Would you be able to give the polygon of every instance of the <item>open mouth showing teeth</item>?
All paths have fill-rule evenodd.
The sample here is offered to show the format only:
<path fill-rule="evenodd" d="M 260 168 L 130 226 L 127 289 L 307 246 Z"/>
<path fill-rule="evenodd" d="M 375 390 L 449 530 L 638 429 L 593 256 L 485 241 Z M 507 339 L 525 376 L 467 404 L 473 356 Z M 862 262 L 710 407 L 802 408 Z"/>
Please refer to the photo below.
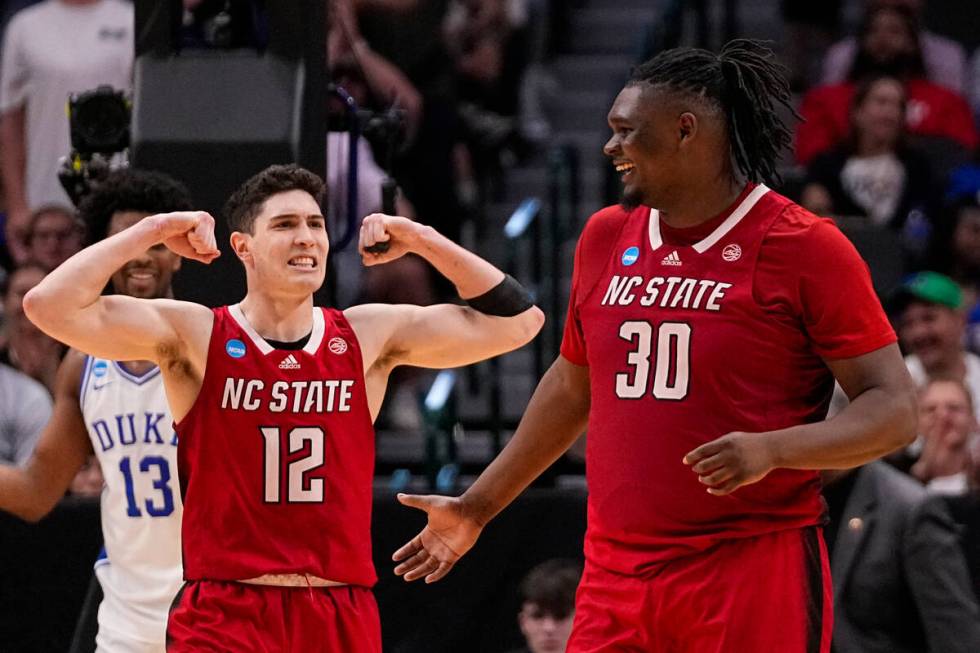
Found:
<path fill-rule="evenodd" d="M 299 257 L 295 257 L 289 260 L 288 263 L 291 267 L 306 269 L 312 269 L 316 268 L 316 261 L 314 258 L 306 256 L 301 256 Z"/>
<path fill-rule="evenodd" d="M 618 172 L 623 173 L 631 171 L 635 168 L 635 165 L 631 163 L 620 163 L 615 166 L 615 170 Z"/>

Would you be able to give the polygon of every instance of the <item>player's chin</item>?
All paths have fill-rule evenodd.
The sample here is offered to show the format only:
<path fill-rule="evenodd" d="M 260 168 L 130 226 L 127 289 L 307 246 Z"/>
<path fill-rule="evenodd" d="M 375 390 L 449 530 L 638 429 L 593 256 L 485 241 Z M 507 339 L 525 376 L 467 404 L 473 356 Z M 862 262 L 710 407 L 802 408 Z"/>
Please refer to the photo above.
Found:
<path fill-rule="evenodd" d="M 639 188 L 633 184 L 625 185 L 620 201 L 621 207 L 628 211 L 630 211 L 637 208 L 643 204 L 643 195 Z"/>

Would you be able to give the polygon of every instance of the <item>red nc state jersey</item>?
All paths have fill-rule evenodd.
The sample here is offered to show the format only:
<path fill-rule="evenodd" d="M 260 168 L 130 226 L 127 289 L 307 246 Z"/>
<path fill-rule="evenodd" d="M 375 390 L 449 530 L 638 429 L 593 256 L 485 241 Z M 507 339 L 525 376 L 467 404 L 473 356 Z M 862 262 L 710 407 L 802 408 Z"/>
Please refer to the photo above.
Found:
<path fill-rule="evenodd" d="M 720 540 L 821 523 L 824 508 L 816 472 L 779 469 L 723 498 L 709 494 L 682 458 L 694 448 L 733 431 L 763 432 L 825 419 L 834 379 L 822 359 L 864 354 L 895 340 L 871 287 L 866 267 L 840 231 L 761 185 L 748 187 L 727 217 L 719 216 L 715 229 L 688 247 L 665 243 L 657 210 L 642 207 L 629 212 L 615 206 L 592 216 L 580 240 L 562 354 L 574 364 L 590 366 L 591 402 L 587 447 L 589 502 L 586 556 L 596 564 L 624 574 L 641 574 L 649 565 L 706 550 Z M 831 244 L 826 255 L 827 283 L 844 283 L 824 294 L 831 300 L 874 307 L 869 319 L 838 322 L 828 325 L 806 312 L 824 313 L 822 305 L 796 306 L 789 300 L 760 301 L 760 297 L 799 296 L 800 275 L 790 268 L 760 279 L 759 261 L 763 247 L 777 247 L 778 239 L 766 239 L 789 220 L 802 235 L 794 248 L 813 239 L 812 231 Z"/>
<path fill-rule="evenodd" d="M 374 434 L 366 397 L 361 354 L 356 336 L 341 311 L 314 308 L 312 332 L 307 345 L 299 350 L 277 350 L 254 331 L 237 305 L 215 309 L 205 374 L 200 393 L 188 415 L 175 427 L 179 436 L 178 461 L 185 508 L 181 530 L 185 579 L 241 580 L 268 574 L 308 574 L 335 581 L 371 587 L 376 579 L 371 557 L 370 528 L 374 455 Z"/>

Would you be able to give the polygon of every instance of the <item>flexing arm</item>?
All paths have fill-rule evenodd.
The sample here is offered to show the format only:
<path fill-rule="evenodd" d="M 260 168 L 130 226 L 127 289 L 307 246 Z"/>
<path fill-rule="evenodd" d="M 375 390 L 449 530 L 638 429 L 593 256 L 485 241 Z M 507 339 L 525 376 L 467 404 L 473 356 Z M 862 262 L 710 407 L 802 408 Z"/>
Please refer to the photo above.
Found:
<path fill-rule="evenodd" d="M 101 357 L 119 360 L 148 360 L 160 362 L 163 354 L 185 340 L 182 324 L 205 318 L 211 312 L 203 306 L 170 300 L 143 300 L 120 295 L 102 296 L 101 292 L 115 271 L 151 247 L 163 243 L 182 256 L 208 263 L 218 255 L 213 233 L 214 221 L 208 214 L 200 212 L 178 212 L 148 217 L 129 228 L 76 254 L 52 272 L 24 297 L 24 310 L 31 321 L 51 336 L 73 347 Z"/>
<path fill-rule="evenodd" d="M 25 184 L 26 154 L 25 139 L 25 110 L 23 106 L 7 110 L 0 118 L 0 173 L 7 202 L 8 218 L 6 225 L 6 239 L 12 255 L 19 264 L 27 255 L 24 239 L 27 228 L 28 208 Z"/>
<path fill-rule="evenodd" d="M 395 573 L 410 581 L 425 577 L 427 582 L 434 582 L 447 574 L 458 559 L 473 546 L 484 525 L 510 503 L 536 478 L 576 441 L 587 425 L 590 403 L 590 390 L 588 368 L 575 365 L 559 356 L 541 380 L 513 437 L 499 455 L 461 497 L 398 495 L 401 503 L 428 512 L 428 524 L 419 534 L 394 554 L 393 559 L 402 562 L 395 569 Z"/>
<path fill-rule="evenodd" d="M 31 456 L 20 466 L 0 465 L 0 508 L 28 521 L 38 521 L 50 511 L 65 493 L 74 477 L 92 450 L 79 405 L 80 376 L 84 363 L 84 354 L 73 351 L 66 356 L 59 369 L 56 383 L 54 407 L 51 418 L 43 430 Z"/>
<path fill-rule="evenodd" d="M 432 368 L 457 367 L 495 356 L 526 344 L 537 334 L 543 323 L 543 314 L 535 305 L 512 317 L 501 317 L 485 314 L 468 307 L 446 304 L 424 307 L 405 305 L 375 305 L 354 306 L 346 312 L 365 349 L 366 362 L 382 361 L 389 366 L 402 364 Z M 372 214 L 362 222 L 359 247 L 366 265 L 376 265 L 394 260 L 409 252 L 420 255 L 454 284 L 461 298 L 470 299 L 482 295 L 498 285 L 504 278 L 503 272 L 476 255 L 457 245 L 431 228 L 401 217 Z M 390 242 L 390 250 L 380 254 L 367 253 L 364 249 L 378 242 Z"/>
<path fill-rule="evenodd" d="M 695 449 L 683 458 L 713 495 L 725 495 L 742 486 L 759 480 L 775 468 L 806 469 L 840 469 L 856 467 L 909 443 L 914 439 L 917 419 L 917 402 L 913 385 L 897 345 L 893 344 L 864 355 L 848 359 L 825 361 L 852 402 L 831 420 L 763 433 L 731 433 Z"/>

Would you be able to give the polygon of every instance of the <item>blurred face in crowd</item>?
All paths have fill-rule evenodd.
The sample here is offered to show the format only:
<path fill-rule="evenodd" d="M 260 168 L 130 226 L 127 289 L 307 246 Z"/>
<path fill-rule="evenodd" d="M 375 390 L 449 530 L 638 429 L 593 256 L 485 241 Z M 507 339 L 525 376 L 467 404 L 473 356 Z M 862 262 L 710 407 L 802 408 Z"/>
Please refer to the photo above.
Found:
<path fill-rule="evenodd" d="M 916 51 L 916 44 L 915 35 L 910 31 L 908 22 L 897 12 L 883 7 L 872 18 L 862 43 L 863 50 L 876 62 L 891 62 L 898 59 L 914 55 Z"/>
<path fill-rule="evenodd" d="M 953 235 L 953 253 L 956 261 L 967 268 L 973 270 L 980 270 L 980 206 L 968 206 L 960 209 L 957 215 L 956 226 Z"/>
<path fill-rule="evenodd" d="M 854 126 L 860 140 L 869 141 L 875 145 L 885 145 L 894 146 L 898 141 L 902 132 L 905 116 L 905 95 L 904 88 L 898 80 L 891 78 L 883 78 L 874 82 L 858 105 L 854 107 L 852 118 Z"/>
<path fill-rule="evenodd" d="M 169 250 L 163 243 L 159 243 L 129 261 L 112 275 L 111 282 L 116 293 L 145 299 L 172 297 L 171 284 L 173 274 L 180 268 L 181 260 L 180 256 Z M 111 216 L 108 228 L 108 236 L 114 235 L 130 227 L 149 215 L 145 212 L 127 211 L 117 211 Z"/>
<path fill-rule="evenodd" d="M 245 266 L 249 280 L 249 287 L 259 288 L 271 295 L 301 297 L 312 294 L 323 284 L 329 245 L 324 218 L 316 201 L 309 193 L 301 190 L 291 190 L 273 195 L 266 200 L 254 221 L 251 233 L 236 232 L 232 234 L 232 247 Z"/>
<path fill-rule="evenodd" d="M 41 281 L 46 274 L 44 270 L 35 265 L 27 265 L 16 269 L 10 273 L 8 286 L 4 301 L 4 319 L 10 325 L 11 329 L 20 328 L 27 326 L 33 328 L 33 324 L 26 319 L 23 309 L 23 299 L 27 292 Z"/>
<path fill-rule="evenodd" d="M 49 271 L 54 269 L 82 248 L 83 230 L 73 214 L 60 208 L 51 208 L 37 213 L 33 218 L 29 238 L 30 258 L 36 261 Z"/>
<path fill-rule="evenodd" d="M 919 404 L 919 432 L 927 437 L 942 437 L 944 447 L 950 449 L 958 449 L 966 445 L 969 436 L 975 432 L 977 427 L 971 403 L 962 384 L 946 380 L 938 380 L 930 383 L 921 393 Z"/>
<path fill-rule="evenodd" d="M 961 354 L 965 328 L 965 318 L 957 311 L 943 305 L 914 301 L 906 307 L 900 318 L 898 331 L 903 344 L 908 352 L 917 355 L 927 370 L 949 364 Z"/>
<path fill-rule="evenodd" d="M 531 653 L 564 653 L 570 636 L 574 617 L 574 611 L 564 617 L 559 618 L 543 610 L 539 605 L 529 602 L 525 602 L 518 617 L 520 627 Z"/>

